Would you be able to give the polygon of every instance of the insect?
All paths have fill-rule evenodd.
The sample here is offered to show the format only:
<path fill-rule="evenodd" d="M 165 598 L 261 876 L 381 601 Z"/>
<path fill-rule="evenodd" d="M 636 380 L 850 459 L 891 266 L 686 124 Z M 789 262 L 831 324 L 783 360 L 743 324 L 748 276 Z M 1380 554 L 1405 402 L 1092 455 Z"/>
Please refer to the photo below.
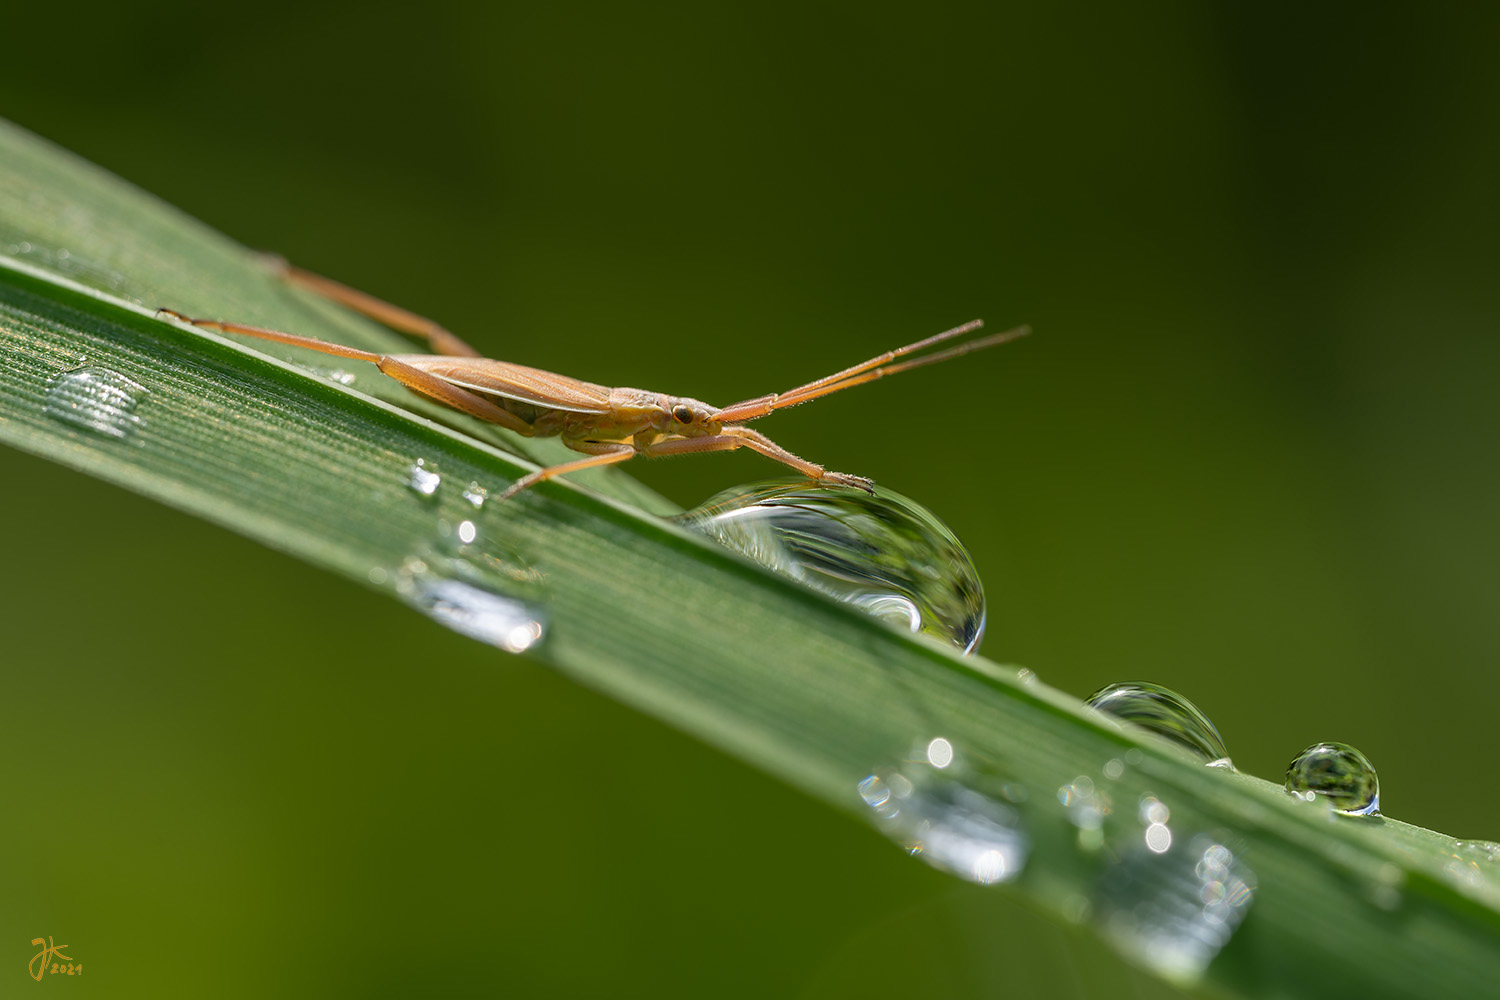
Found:
<path fill-rule="evenodd" d="M 657 457 L 748 448 L 793 468 L 819 484 L 856 487 L 873 492 L 871 479 L 832 471 L 795 455 L 743 423 L 870 381 L 1003 343 L 1029 333 L 1027 326 L 971 340 L 904 361 L 896 360 L 976 332 L 983 324 L 977 320 L 877 356 L 862 363 L 786 391 L 752 398 L 721 408 L 690 398 L 629 388 L 609 388 L 548 371 L 486 358 L 437 323 L 336 281 L 278 261 L 275 266 L 288 282 L 311 290 L 397 330 L 425 341 L 436 354 L 380 354 L 285 332 L 219 320 L 190 317 L 166 308 L 158 313 L 198 327 L 274 341 L 349 359 L 374 363 L 383 374 L 454 409 L 528 437 L 559 436 L 567 447 L 588 457 L 544 468 L 517 479 L 500 497 L 501 501 L 541 482 L 581 470 L 620 463 L 638 456 Z"/>

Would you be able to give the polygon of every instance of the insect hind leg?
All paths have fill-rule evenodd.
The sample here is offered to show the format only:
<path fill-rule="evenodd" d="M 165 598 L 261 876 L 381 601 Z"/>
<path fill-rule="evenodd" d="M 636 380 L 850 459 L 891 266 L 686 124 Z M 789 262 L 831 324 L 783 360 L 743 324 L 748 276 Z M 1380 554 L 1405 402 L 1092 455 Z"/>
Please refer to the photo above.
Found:
<path fill-rule="evenodd" d="M 397 331 L 424 340 L 436 354 L 452 357 L 483 357 L 480 352 L 435 321 L 335 280 L 295 266 L 279 256 L 267 255 L 266 259 L 275 273 L 289 283 L 309 290 L 329 300 L 358 312 Z"/>

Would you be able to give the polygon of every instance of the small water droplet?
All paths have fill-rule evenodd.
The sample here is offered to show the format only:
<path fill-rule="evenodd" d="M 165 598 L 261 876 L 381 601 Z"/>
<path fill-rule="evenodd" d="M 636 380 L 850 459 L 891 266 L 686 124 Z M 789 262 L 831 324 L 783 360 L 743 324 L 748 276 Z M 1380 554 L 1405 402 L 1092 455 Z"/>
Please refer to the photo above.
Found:
<path fill-rule="evenodd" d="M 134 411 L 147 390 L 140 384 L 120 373 L 109 368 L 90 366 L 61 373 L 53 379 L 46 393 L 45 411 L 48 415 L 68 423 L 115 438 L 125 438 L 139 428 L 142 419 Z"/>
<path fill-rule="evenodd" d="M 982 885 L 1012 880 L 1023 870 L 1031 845 L 1016 809 L 958 781 L 941 765 L 909 760 L 904 765 L 875 772 L 858 782 L 856 791 L 874 814 L 877 827 L 911 854 L 936 867 Z M 929 756 L 953 762 L 953 747 L 947 740 L 940 738 L 929 742 Z M 930 749 L 937 744 L 944 745 L 934 754 Z"/>
<path fill-rule="evenodd" d="M 478 483 L 471 481 L 461 495 L 476 509 L 482 508 L 488 497 L 488 491 Z"/>
<path fill-rule="evenodd" d="M 1096 894 L 1096 915 L 1105 932 L 1117 945 L 1166 979 L 1184 985 L 1195 982 L 1237 930 L 1254 898 L 1254 876 L 1229 847 L 1207 835 L 1194 836 L 1186 846 L 1176 846 L 1164 822 L 1147 822 L 1142 844 L 1126 849 L 1102 872 Z"/>
<path fill-rule="evenodd" d="M 544 616 L 538 607 L 473 581 L 443 572 L 428 559 L 412 558 L 405 563 L 398 574 L 397 593 L 408 604 L 439 623 L 459 633 L 513 653 L 520 653 L 536 645 L 545 635 Z"/>
<path fill-rule="evenodd" d="M 441 484 L 441 476 L 433 469 L 428 467 L 425 459 L 419 458 L 408 469 L 408 484 L 412 490 L 423 496 L 433 496 Z"/>
<path fill-rule="evenodd" d="M 1286 772 L 1285 787 L 1288 792 L 1308 800 L 1321 795 L 1337 812 L 1353 816 L 1379 815 L 1379 794 L 1378 777 L 1375 770 L 1363 753 L 1349 744 L 1326 742 L 1310 746 L 1292 761 Z"/>
<path fill-rule="evenodd" d="M 459 524 L 457 531 L 457 536 L 460 542 L 465 545 L 472 544 L 475 540 L 477 536 L 477 528 L 473 521 L 465 520 Z"/>
<path fill-rule="evenodd" d="M 335 368 L 324 372 L 325 377 L 332 381 L 344 386 L 352 385 L 356 381 L 357 377 L 355 374 L 339 368 Z"/>
<path fill-rule="evenodd" d="M 947 768 L 953 761 L 954 753 L 952 744 L 945 738 L 939 737 L 931 740 L 926 749 L 926 756 L 929 763 L 934 767 L 941 769 Z"/>
<path fill-rule="evenodd" d="M 1211 766 L 1233 769 L 1224 742 L 1212 722 L 1190 701 L 1166 687 L 1148 682 L 1131 682 L 1107 685 L 1085 700 L 1089 706 L 1122 721 L 1144 728 L 1185 748 Z"/>
<path fill-rule="evenodd" d="M 707 536 L 765 566 L 899 626 L 938 637 L 972 654 L 984 632 L 985 606 L 982 585 L 967 552 L 951 531 L 927 510 L 900 495 L 884 490 L 873 496 L 856 489 L 815 488 L 803 480 L 775 480 L 725 491 L 677 519 L 683 526 Z"/>

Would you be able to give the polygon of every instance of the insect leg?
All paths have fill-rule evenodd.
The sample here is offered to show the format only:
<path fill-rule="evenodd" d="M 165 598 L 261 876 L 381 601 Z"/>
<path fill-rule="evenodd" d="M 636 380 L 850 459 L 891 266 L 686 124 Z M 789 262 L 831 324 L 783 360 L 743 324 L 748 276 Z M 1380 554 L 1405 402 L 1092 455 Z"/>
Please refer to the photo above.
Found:
<path fill-rule="evenodd" d="M 671 455 L 732 450 L 747 447 L 794 469 L 820 484 L 839 486 L 851 486 L 873 493 L 873 482 L 867 478 L 829 471 L 824 467 L 801 458 L 781 447 L 756 430 L 742 427 L 724 427 L 718 435 L 693 438 L 681 438 L 658 442 L 640 452 L 649 457 L 662 457 Z"/>
<path fill-rule="evenodd" d="M 581 451 L 592 452 L 591 457 L 538 470 L 515 481 L 497 499 L 503 501 L 528 488 L 544 481 L 585 469 L 620 463 L 636 456 L 637 452 L 633 445 L 623 442 L 589 442 L 567 441 L 568 447 Z"/>
<path fill-rule="evenodd" d="M 438 354 L 446 356 L 481 357 L 481 353 L 434 321 L 337 281 L 297 267 L 278 257 L 272 257 L 273 264 L 279 276 L 291 283 L 308 289 L 332 301 L 345 306 L 396 330 L 422 339 Z"/>
<path fill-rule="evenodd" d="M 482 396 L 418 369 L 393 357 L 316 339 L 250 325 L 189 317 L 170 309 L 163 308 L 158 313 L 198 327 L 249 336 L 313 350 L 330 355 L 374 363 L 385 374 L 415 391 L 460 411 L 526 436 L 532 436 L 534 429 L 530 423 Z"/>

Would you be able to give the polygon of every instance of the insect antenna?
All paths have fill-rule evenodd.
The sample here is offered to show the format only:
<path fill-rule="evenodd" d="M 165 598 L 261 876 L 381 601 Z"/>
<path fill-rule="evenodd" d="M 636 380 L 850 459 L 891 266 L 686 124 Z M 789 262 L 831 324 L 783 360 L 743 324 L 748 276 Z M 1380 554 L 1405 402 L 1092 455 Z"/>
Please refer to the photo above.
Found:
<path fill-rule="evenodd" d="M 1011 341 L 1031 333 L 1030 326 L 1023 326 L 984 337 L 903 362 L 889 363 L 895 360 L 982 328 L 982 321 L 975 320 L 963 325 L 906 346 L 892 350 L 862 363 L 779 394 L 773 394 L 732 404 L 719 412 L 718 419 L 727 422 L 740 422 L 749 420 L 884 377 L 952 359 L 962 355 Z"/>

